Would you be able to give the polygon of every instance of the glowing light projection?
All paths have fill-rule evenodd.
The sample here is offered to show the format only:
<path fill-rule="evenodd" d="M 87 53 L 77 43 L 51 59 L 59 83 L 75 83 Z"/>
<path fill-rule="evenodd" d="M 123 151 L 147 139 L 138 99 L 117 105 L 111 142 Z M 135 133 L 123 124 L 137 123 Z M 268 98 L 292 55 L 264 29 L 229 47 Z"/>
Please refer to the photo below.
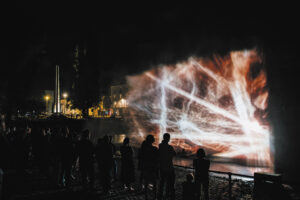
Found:
<path fill-rule="evenodd" d="M 158 67 L 135 76 L 131 76 L 127 78 L 130 90 L 127 98 L 130 110 L 130 119 L 133 123 L 133 136 L 140 140 L 149 134 L 153 134 L 160 142 L 163 132 L 169 132 L 172 136 L 172 144 L 177 147 L 183 149 L 187 152 L 193 153 L 200 147 L 205 148 L 207 152 L 213 156 L 243 162 L 249 165 L 273 167 L 270 139 L 271 131 L 266 116 L 268 92 L 266 86 L 266 76 L 263 69 L 261 56 L 254 50 L 248 51 L 235 51 L 224 57 L 204 58 L 190 58 L 185 62 L 174 65 Z"/>

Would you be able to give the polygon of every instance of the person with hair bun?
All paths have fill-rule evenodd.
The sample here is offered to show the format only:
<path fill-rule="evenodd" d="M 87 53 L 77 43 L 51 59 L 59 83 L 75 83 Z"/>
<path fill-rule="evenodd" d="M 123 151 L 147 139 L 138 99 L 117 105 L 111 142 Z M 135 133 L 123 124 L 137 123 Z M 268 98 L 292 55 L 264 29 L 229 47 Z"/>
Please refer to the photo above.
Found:
<path fill-rule="evenodd" d="M 209 198 L 208 187 L 209 189 L 209 172 L 210 162 L 209 160 L 205 158 L 205 153 L 204 149 L 200 148 L 197 152 L 197 158 L 193 160 L 194 171 L 196 190 L 197 194 L 197 199 L 200 199 L 201 193 L 201 186 L 202 186 L 205 198 L 205 200 L 208 200 Z"/>
<path fill-rule="evenodd" d="M 190 173 L 186 175 L 186 181 L 182 183 L 182 200 L 196 200 L 196 192 L 195 183 L 193 181 L 194 177 L 193 174 Z"/>

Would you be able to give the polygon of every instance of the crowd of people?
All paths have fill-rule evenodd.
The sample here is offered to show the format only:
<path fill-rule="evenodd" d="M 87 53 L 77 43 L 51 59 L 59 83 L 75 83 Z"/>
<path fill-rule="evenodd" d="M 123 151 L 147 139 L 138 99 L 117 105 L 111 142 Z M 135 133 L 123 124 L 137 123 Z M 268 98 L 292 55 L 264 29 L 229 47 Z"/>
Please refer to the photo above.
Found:
<path fill-rule="evenodd" d="M 146 200 L 151 196 L 155 199 L 162 199 L 166 197 L 171 200 L 175 199 L 175 170 L 173 164 L 173 159 L 176 153 L 173 147 L 169 143 L 171 134 L 165 133 L 162 141 L 158 147 L 154 146 L 155 138 L 153 135 L 148 135 L 143 142 L 137 152 L 137 170 L 135 166 L 135 158 L 133 149 L 130 144 L 130 138 L 126 137 L 119 149 L 120 153 L 120 168 L 121 174 L 119 178 L 117 176 L 116 147 L 112 141 L 112 137 L 106 136 L 98 139 L 96 145 L 89 139 L 90 135 L 89 130 L 85 130 L 78 134 L 66 127 L 62 128 L 44 128 L 18 127 L 14 126 L 0 131 L 0 167 L 3 171 L 10 170 L 15 170 L 19 177 L 23 177 L 28 176 L 28 169 L 35 165 L 41 174 L 48 178 L 54 186 L 61 187 L 72 190 L 72 180 L 79 179 L 83 189 L 90 191 L 94 189 L 96 179 L 101 183 L 103 193 L 109 196 L 113 181 L 120 180 L 125 190 L 131 191 L 136 190 L 143 191 Z M 186 200 L 191 199 L 200 199 L 202 190 L 206 199 L 209 199 L 208 192 L 208 187 L 209 183 L 208 172 L 210 164 L 209 160 L 205 158 L 205 151 L 202 149 L 198 149 L 197 156 L 193 163 L 195 169 L 193 174 L 187 174 L 186 180 L 182 185 L 182 199 Z M 139 188 L 134 188 L 134 184 L 137 180 L 139 184 Z"/>

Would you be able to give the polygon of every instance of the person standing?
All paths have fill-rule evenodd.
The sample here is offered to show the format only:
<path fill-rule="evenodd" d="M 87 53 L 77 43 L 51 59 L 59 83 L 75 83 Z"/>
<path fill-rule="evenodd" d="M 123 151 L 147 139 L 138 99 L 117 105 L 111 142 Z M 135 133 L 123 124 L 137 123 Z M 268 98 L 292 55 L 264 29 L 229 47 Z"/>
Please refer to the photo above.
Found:
<path fill-rule="evenodd" d="M 79 167 L 81 175 L 82 181 L 84 188 L 86 188 L 87 184 L 87 178 L 89 178 L 89 185 L 90 189 L 93 189 L 94 179 L 93 159 L 94 149 L 92 142 L 89 139 L 89 134 L 90 134 L 89 130 L 84 130 L 86 131 L 83 131 L 81 140 L 77 143 L 76 148 L 76 154 L 78 155 L 79 159 Z"/>
<path fill-rule="evenodd" d="M 113 142 L 113 136 L 112 135 L 108 136 L 109 138 L 109 143 L 111 146 L 113 150 L 113 160 L 111 174 L 112 178 L 112 182 L 117 181 L 118 165 L 117 166 L 116 153 L 116 147 L 113 143 L 112 140 Z"/>
<path fill-rule="evenodd" d="M 96 157 L 97 161 L 102 184 L 103 192 L 105 195 L 108 194 L 111 187 L 111 179 L 110 174 L 112 169 L 113 163 L 113 149 L 111 144 L 110 146 L 109 138 L 107 135 L 102 138 L 104 139 L 99 139 L 98 142 L 96 149 Z"/>
<path fill-rule="evenodd" d="M 210 165 L 210 161 L 207 159 L 205 159 L 205 153 L 204 149 L 200 148 L 197 152 L 197 158 L 193 160 L 193 164 L 195 171 L 195 183 L 197 190 L 197 199 L 200 199 L 201 193 L 201 185 L 203 188 L 205 199 L 206 200 L 210 199 L 209 198 L 208 187 L 209 189 L 209 173 L 208 173 Z"/>
<path fill-rule="evenodd" d="M 175 173 L 173 163 L 173 157 L 177 154 L 172 146 L 168 144 L 170 140 L 170 134 L 166 132 L 163 136 L 163 140 L 159 145 L 159 151 L 158 149 L 159 155 L 160 176 L 160 182 L 158 194 L 158 199 L 162 199 L 163 194 L 165 185 L 166 185 L 166 196 L 167 196 L 172 200 L 176 199 L 175 198 Z"/>
<path fill-rule="evenodd" d="M 133 155 L 133 151 L 130 145 L 129 146 L 130 140 L 130 139 L 126 137 L 123 142 L 123 144 L 120 149 L 121 155 L 121 180 L 124 185 L 125 190 L 126 189 L 133 190 L 132 185 L 132 184 L 134 181 L 134 170 Z"/>
<path fill-rule="evenodd" d="M 144 182 L 143 170 L 144 166 L 143 165 L 143 158 L 144 158 L 142 150 L 143 150 L 146 142 L 146 140 L 144 140 L 141 145 L 141 146 L 138 150 L 138 157 L 137 155 L 138 163 L 138 167 L 137 167 L 140 172 L 139 175 L 139 188 L 142 192 L 144 189 L 144 184 L 143 180 Z"/>
<path fill-rule="evenodd" d="M 66 127 L 63 132 L 63 136 L 61 140 L 61 148 L 60 146 L 61 154 L 61 164 L 60 179 L 59 179 L 61 184 L 66 187 L 69 188 L 71 184 L 71 171 L 75 153 L 73 142 L 70 135 L 69 131 L 70 130 Z"/>
<path fill-rule="evenodd" d="M 196 192 L 195 183 L 193 181 L 194 178 L 192 174 L 187 174 L 186 177 L 186 181 L 182 183 L 182 200 L 196 200 Z"/>
<path fill-rule="evenodd" d="M 0 168 L 3 168 L 1 169 L 6 170 L 9 166 L 10 153 L 9 142 L 6 136 L 5 131 L 6 130 L 0 130 Z"/>
<path fill-rule="evenodd" d="M 154 199 L 156 199 L 157 186 L 157 182 L 159 170 L 158 164 L 159 164 L 158 152 L 158 148 L 153 146 L 154 141 L 155 143 L 155 137 L 154 139 L 153 135 L 147 135 L 146 139 L 141 148 L 141 156 L 140 154 L 142 161 L 142 170 L 143 178 L 145 186 L 145 199 L 149 198 L 148 197 L 148 186 L 150 183 L 153 184 L 153 191 Z"/>

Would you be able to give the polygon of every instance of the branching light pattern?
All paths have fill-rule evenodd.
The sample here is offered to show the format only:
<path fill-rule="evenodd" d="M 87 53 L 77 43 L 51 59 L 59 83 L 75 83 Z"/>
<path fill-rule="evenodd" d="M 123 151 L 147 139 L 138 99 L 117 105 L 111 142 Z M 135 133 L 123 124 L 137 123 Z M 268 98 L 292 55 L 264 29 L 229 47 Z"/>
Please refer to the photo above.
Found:
<path fill-rule="evenodd" d="M 147 134 L 154 134 L 159 142 L 164 132 L 169 132 L 172 137 L 172 144 L 177 147 L 183 149 L 187 152 L 194 153 L 199 147 L 203 147 L 212 156 L 241 161 L 249 165 L 273 167 L 272 154 L 270 149 L 271 129 L 266 117 L 268 91 L 266 87 L 266 76 L 262 66 L 262 58 L 255 50 L 234 51 L 224 57 L 216 57 L 212 59 L 191 57 L 186 61 L 175 65 L 161 66 L 145 72 L 139 75 L 131 76 L 127 78 L 130 89 L 127 99 L 130 107 L 129 116 L 133 124 L 132 136 L 142 140 Z"/>

